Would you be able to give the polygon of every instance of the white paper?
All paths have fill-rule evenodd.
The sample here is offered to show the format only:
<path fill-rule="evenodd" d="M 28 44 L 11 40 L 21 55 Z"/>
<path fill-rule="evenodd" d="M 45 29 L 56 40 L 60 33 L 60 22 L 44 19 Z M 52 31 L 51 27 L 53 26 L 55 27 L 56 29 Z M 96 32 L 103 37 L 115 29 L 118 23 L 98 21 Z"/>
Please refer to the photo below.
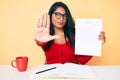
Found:
<path fill-rule="evenodd" d="M 76 19 L 76 30 L 75 45 L 75 54 L 78 55 L 86 55 L 97 56 L 101 56 L 101 42 L 102 41 L 98 40 L 98 36 L 102 30 L 102 19 L 100 18 L 93 18 L 87 19 L 81 18 L 83 19 Z"/>
<path fill-rule="evenodd" d="M 37 80 L 43 78 L 96 78 L 95 74 L 94 73 L 91 68 L 87 65 L 81 65 L 72 63 L 58 64 L 60 63 L 56 64 L 48 64 L 40 66 L 39 66 L 34 70 L 29 79 L 30 80 Z M 36 72 L 44 70 L 51 68 L 53 67 L 55 67 L 57 68 L 49 71 L 47 71 L 42 73 L 36 74 Z"/>

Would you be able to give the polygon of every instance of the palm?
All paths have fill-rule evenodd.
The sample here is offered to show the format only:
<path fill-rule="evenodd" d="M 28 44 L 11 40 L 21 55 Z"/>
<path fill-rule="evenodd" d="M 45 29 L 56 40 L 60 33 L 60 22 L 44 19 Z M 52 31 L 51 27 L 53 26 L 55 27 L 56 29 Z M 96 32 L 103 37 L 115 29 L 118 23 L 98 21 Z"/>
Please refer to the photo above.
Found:
<path fill-rule="evenodd" d="M 48 42 L 48 41 L 61 37 L 58 35 L 52 36 L 51 37 L 49 28 L 50 26 L 50 22 L 49 15 L 45 14 L 40 18 L 40 19 L 38 23 L 38 27 L 36 27 L 35 32 L 35 38 L 37 41 L 44 42 Z"/>

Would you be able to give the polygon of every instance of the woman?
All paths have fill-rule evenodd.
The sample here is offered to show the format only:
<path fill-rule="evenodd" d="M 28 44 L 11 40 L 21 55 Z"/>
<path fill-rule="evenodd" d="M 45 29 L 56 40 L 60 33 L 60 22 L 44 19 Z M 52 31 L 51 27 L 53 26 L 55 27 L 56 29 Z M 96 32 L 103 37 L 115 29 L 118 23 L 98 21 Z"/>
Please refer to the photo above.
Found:
<path fill-rule="evenodd" d="M 41 46 L 45 53 L 46 59 L 46 63 L 48 64 L 61 63 L 63 64 L 67 62 L 83 64 L 87 63 L 92 57 L 93 56 L 76 55 L 74 54 L 75 40 L 75 24 L 74 19 L 73 19 L 71 14 L 67 6 L 62 2 L 55 2 L 51 7 L 48 14 L 46 13 L 44 13 L 41 17 L 38 22 L 38 26 L 36 27 L 35 34 L 35 40 L 38 45 Z M 100 35 L 98 35 L 99 40 L 101 40 L 103 44 L 105 41 L 105 37 L 104 32 L 101 32 Z"/>

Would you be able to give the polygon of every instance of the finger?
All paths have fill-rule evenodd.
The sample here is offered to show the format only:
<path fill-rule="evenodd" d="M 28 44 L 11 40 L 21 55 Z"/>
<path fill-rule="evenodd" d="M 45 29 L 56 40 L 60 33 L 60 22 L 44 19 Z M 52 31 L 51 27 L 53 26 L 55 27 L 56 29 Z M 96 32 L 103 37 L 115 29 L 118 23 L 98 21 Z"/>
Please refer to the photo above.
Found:
<path fill-rule="evenodd" d="M 99 38 L 105 37 L 104 36 L 103 34 L 99 34 L 98 37 Z"/>
<path fill-rule="evenodd" d="M 46 26 L 47 20 L 46 22 L 47 18 L 47 13 L 44 13 L 43 18 L 43 27 L 47 27 Z"/>
<path fill-rule="evenodd" d="M 38 22 L 38 27 L 42 27 L 43 25 L 43 20 L 44 14 L 42 14 L 42 15 Z"/>
<path fill-rule="evenodd" d="M 99 38 L 102 37 L 104 38 L 105 37 L 105 33 L 104 32 L 100 32 L 100 34 L 98 36 Z"/>
<path fill-rule="evenodd" d="M 40 26 L 40 17 L 37 24 L 38 29 Z"/>
<path fill-rule="evenodd" d="M 101 36 L 97 38 L 100 40 L 104 40 L 104 38 L 105 37 Z"/>
<path fill-rule="evenodd" d="M 105 35 L 105 32 L 101 31 L 103 32 L 100 32 L 100 34 Z"/>
<path fill-rule="evenodd" d="M 47 13 L 47 21 L 46 28 L 49 32 L 50 26 L 50 17 Z"/>
<path fill-rule="evenodd" d="M 35 31 L 39 31 L 37 32 L 42 31 L 43 31 L 44 28 L 42 27 L 37 27 L 36 26 Z"/>
<path fill-rule="evenodd" d="M 55 36 L 50 36 L 49 39 L 51 40 L 61 38 L 61 36 L 59 35 L 53 35 Z"/>
<path fill-rule="evenodd" d="M 106 40 L 104 36 L 99 36 L 98 39 L 102 41 L 103 44 Z"/>

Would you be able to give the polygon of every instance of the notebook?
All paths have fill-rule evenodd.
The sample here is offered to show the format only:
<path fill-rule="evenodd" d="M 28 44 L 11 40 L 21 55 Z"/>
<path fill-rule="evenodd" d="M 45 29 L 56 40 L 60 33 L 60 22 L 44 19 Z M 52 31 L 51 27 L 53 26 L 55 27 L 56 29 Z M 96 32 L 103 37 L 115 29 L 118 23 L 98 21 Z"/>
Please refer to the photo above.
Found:
<path fill-rule="evenodd" d="M 63 64 L 58 63 L 56 64 L 50 64 L 40 65 L 37 67 L 36 68 L 30 75 L 29 80 L 39 80 L 43 78 L 96 78 L 95 74 L 94 73 L 90 67 L 91 66 L 85 65 L 83 65 L 71 63 L 67 63 Z"/>

